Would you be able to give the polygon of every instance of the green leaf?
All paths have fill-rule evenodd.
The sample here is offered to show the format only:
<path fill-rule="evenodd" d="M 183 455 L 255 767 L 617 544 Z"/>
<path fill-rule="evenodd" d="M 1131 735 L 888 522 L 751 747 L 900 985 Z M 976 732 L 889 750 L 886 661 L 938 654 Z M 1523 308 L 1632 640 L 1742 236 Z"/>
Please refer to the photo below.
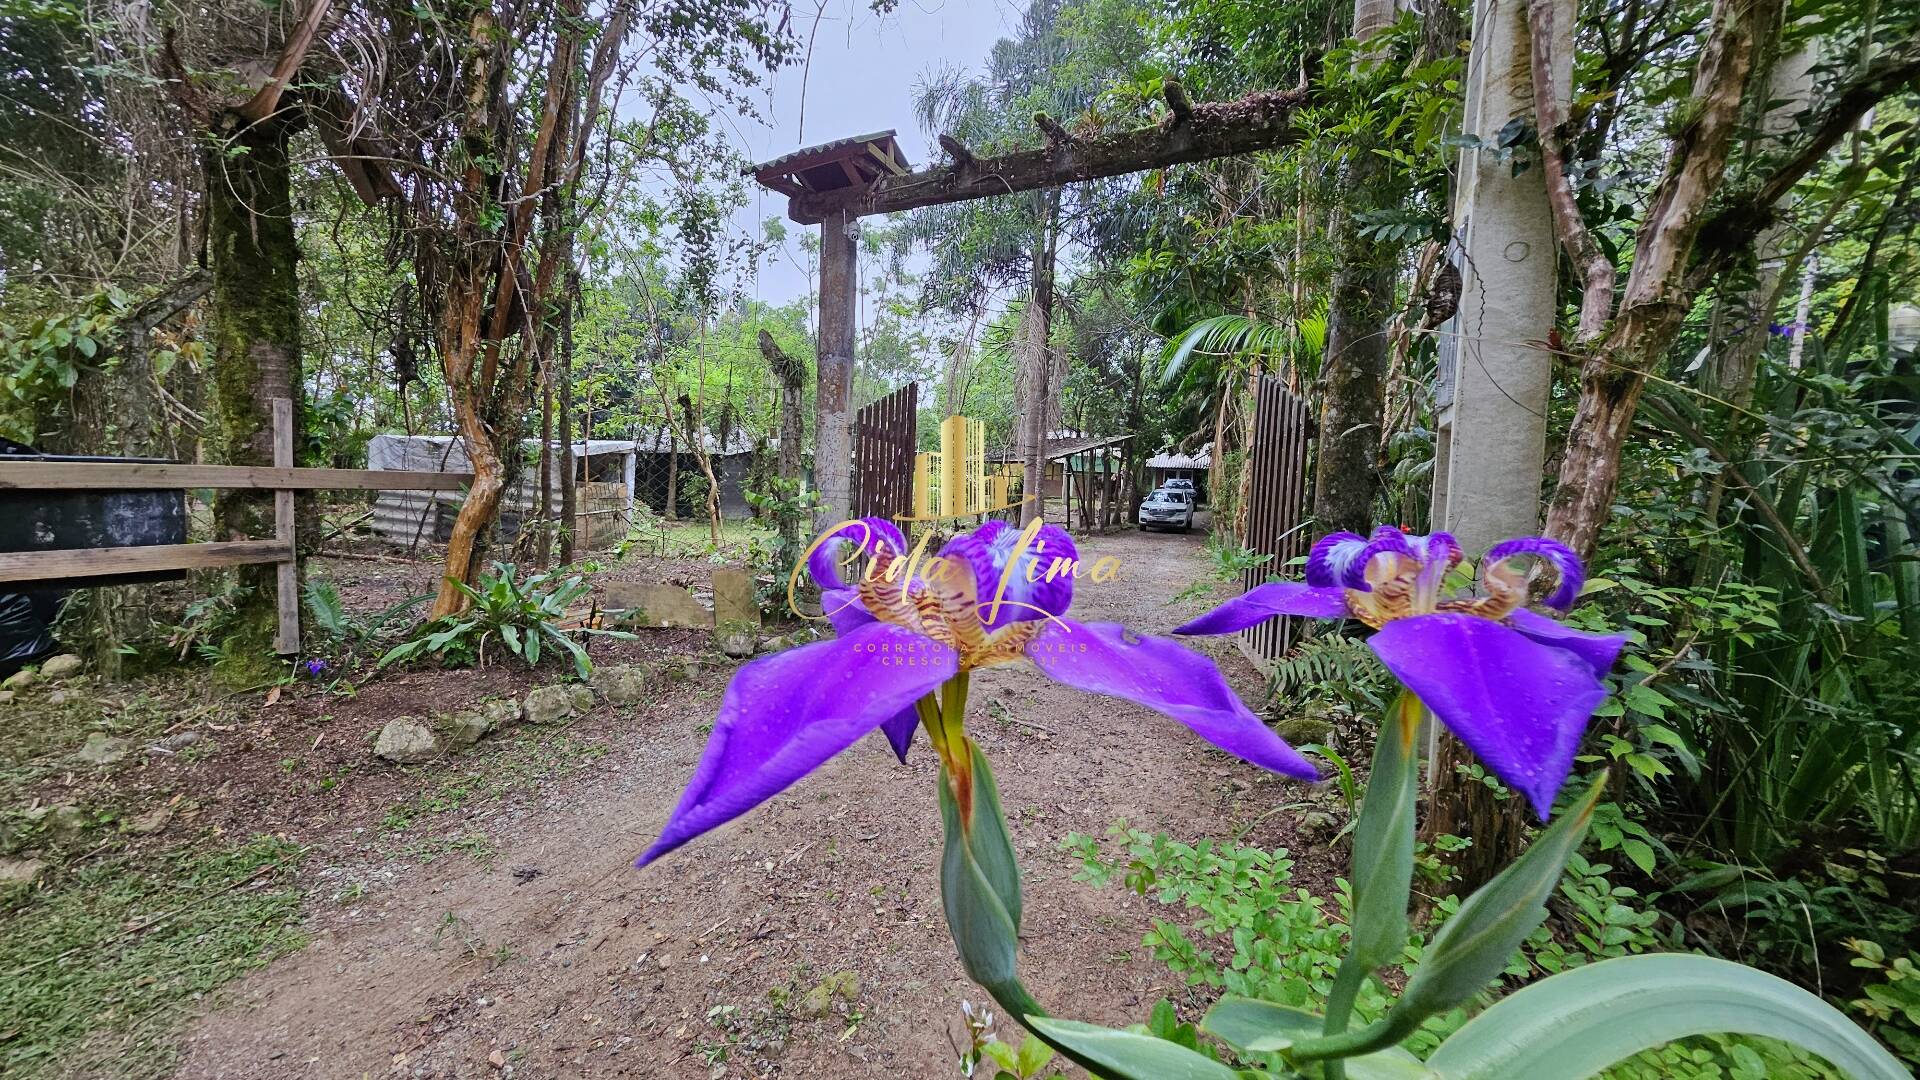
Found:
<path fill-rule="evenodd" d="M 1044 1067 L 1051 1061 L 1055 1054 L 1054 1050 L 1038 1038 L 1029 1038 L 1024 1041 L 1017 1054 L 1015 1072 L 1021 1076 L 1037 1076 Z"/>
<path fill-rule="evenodd" d="M 1909 1080 L 1911 1074 L 1864 1032 L 1820 998 L 1781 979 L 1730 961 L 1690 954 L 1649 954 L 1606 960 L 1553 976 L 1510 994 L 1457 1031 L 1432 1055 L 1426 1065 L 1447 1080 L 1501 1080 L 1521 1076 L 1534 1080 L 1578 1080 L 1641 1051 L 1686 1036 L 1709 1033 L 1739 1033 L 1779 1038 L 1823 1057 L 1855 1080 Z"/>
<path fill-rule="evenodd" d="M 1394 1011 L 1412 1008 L 1423 1019 L 1465 1003 L 1500 974 L 1524 941 L 1546 918 L 1545 902 L 1552 896 L 1568 860 L 1586 833 L 1606 780 L 1603 770 L 1582 797 L 1537 838 L 1522 855 L 1463 903 L 1426 949 Z"/>
<path fill-rule="evenodd" d="M 1050 1041 L 1090 1063 L 1102 1073 L 1118 1080 L 1238 1080 L 1238 1073 L 1233 1069 L 1196 1052 L 1141 1032 L 1112 1029 L 1076 1021 L 1029 1016 L 1027 1024 Z"/>
<path fill-rule="evenodd" d="M 968 737 L 967 742 L 972 762 L 975 806 L 970 844 L 976 861 L 989 882 L 994 887 L 1017 931 L 1022 920 L 1023 902 L 1020 875 L 1010 835 L 1008 831 L 995 776 L 977 745 Z"/>
<path fill-rule="evenodd" d="M 943 774 L 937 783 L 945 840 L 941 871 L 943 905 L 951 933 L 968 976 L 991 992 L 1016 982 L 1017 925 L 1002 897 L 1002 891 L 984 870 L 965 831 L 950 780 Z M 975 775 L 973 822 L 976 832 L 993 832 L 981 829 L 981 759 L 976 747 L 973 752 Z M 1030 1024 L 1028 1017 L 1014 1017 Z M 1005 836 L 1003 823 L 999 835 Z"/>
<path fill-rule="evenodd" d="M 1390 710 L 1379 736 L 1365 798 L 1353 835 L 1352 881 L 1353 893 L 1352 943 L 1347 963 L 1358 963 L 1369 973 L 1398 957 L 1407 942 L 1407 908 L 1412 874 L 1418 783 L 1417 752 L 1427 712 L 1413 694 L 1403 692 Z"/>
<path fill-rule="evenodd" d="M 523 655 L 523 647 L 519 627 L 504 624 L 501 628 L 501 634 L 511 652 L 517 655 Z M 529 659 L 530 664 L 536 661 Z"/>
<path fill-rule="evenodd" d="M 1552 896 L 1567 863 L 1587 831 L 1607 776 L 1603 769 L 1584 795 L 1535 840 L 1528 850 L 1465 901 L 1425 949 L 1420 965 L 1413 971 L 1398 1003 L 1381 1019 L 1363 1030 L 1297 1043 L 1292 1054 L 1298 1061 L 1348 1057 L 1396 1045 L 1428 1018 L 1465 1003 L 1501 975 L 1523 942 L 1545 920 L 1547 899 Z"/>
<path fill-rule="evenodd" d="M 1306 1011 L 1255 999 L 1229 995 L 1224 997 L 1208 1011 L 1201 1023 L 1201 1028 L 1239 1050 L 1251 1053 L 1267 1053 L 1287 1049 L 1296 1042 L 1317 1037 L 1322 1033 L 1324 1018 Z"/>
<path fill-rule="evenodd" d="M 1325 1020 L 1313 1013 L 1250 998 L 1227 996 L 1213 1007 L 1202 1022 L 1202 1029 L 1241 1051 L 1252 1054 L 1277 1052 L 1290 1048 L 1296 1042 L 1319 1037 Z M 1349 1080 L 1440 1080 L 1410 1052 L 1396 1046 L 1378 1052 L 1342 1060 Z"/>

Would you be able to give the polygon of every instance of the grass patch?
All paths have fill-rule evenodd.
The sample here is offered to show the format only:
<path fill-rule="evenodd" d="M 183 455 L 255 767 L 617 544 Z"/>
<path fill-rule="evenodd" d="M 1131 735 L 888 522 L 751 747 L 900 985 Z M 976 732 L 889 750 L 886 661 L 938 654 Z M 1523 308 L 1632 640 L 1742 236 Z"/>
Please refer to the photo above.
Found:
<path fill-rule="evenodd" d="M 68 872 L 0 920 L 0 1075 L 25 1079 L 78 1074 L 134 1078 L 155 1077 L 172 1072 L 174 1052 L 170 1039 L 176 1024 L 196 1011 L 199 999 L 231 979 L 306 944 L 299 923 L 302 894 L 290 876 L 303 851 L 295 845 L 262 836 L 244 845 L 207 852 L 181 849 L 156 858 L 100 860 Z"/>

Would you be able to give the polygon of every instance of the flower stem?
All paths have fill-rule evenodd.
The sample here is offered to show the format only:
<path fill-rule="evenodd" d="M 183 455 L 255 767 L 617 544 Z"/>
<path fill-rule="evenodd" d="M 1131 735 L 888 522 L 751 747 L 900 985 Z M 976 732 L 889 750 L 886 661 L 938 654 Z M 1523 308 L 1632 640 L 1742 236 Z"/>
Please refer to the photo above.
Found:
<path fill-rule="evenodd" d="M 1389 710 L 1378 736 L 1366 793 L 1356 813 L 1352 844 L 1350 934 L 1349 950 L 1339 966 L 1325 1009 L 1323 1036 L 1329 1040 L 1345 1035 L 1357 997 L 1368 976 L 1393 958 L 1405 944 L 1413 859 L 1418 783 L 1417 749 L 1427 714 L 1415 695 L 1404 691 Z M 1325 1080 L 1346 1080 L 1344 1064 L 1337 1059 L 1325 1064 Z"/>

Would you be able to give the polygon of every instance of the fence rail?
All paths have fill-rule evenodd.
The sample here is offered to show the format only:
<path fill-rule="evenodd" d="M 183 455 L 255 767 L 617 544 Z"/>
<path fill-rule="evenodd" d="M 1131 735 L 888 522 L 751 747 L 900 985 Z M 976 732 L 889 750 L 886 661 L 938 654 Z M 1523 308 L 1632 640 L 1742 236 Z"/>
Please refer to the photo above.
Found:
<path fill-rule="evenodd" d="M 223 466 L 188 464 L 0 461 L 0 490 L 35 490 L 40 491 L 193 489 L 272 490 L 275 494 L 275 537 L 268 539 L 76 549 L 0 552 L 0 583 L 21 583 L 69 578 L 106 577 L 155 571 L 188 570 L 277 563 L 277 652 L 295 654 L 300 644 L 299 602 L 294 492 L 305 490 L 460 490 L 471 483 L 472 474 L 293 467 L 292 402 L 281 397 L 272 402 L 274 466 Z"/>
<path fill-rule="evenodd" d="M 159 489 L 370 490 L 460 490 L 472 483 L 471 473 L 430 473 L 409 471 L 149 463 L 0 462 L 0 490 L 151 490 Z"/>

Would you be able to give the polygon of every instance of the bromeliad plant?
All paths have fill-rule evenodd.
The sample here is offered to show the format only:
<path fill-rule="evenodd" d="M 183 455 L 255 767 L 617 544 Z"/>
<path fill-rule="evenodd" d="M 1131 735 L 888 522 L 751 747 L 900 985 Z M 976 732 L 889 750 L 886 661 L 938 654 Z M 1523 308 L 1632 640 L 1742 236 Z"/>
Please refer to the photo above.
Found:
<path fill-rule="evenodd" d="M 515 565 L 496 562 L 489 572 L 483 573 L 476 589 L 456 580 L 451 582 L 471 603 L 465 611 L 425 623 L 414 637 L 387 652 L 377 664 L 381 668 L 431 655 L 484 664 L 489 647 L 516 656 L 530 667 L 537 667 L 542 657 L 564 652 L 572 661 L 580 678 L 588 678 L 592 664 L 575 634 L 633 640 L 631 633 L 589 627 L 563 628 L 571 606 L 591 589 L 581 574 L 562 577 L 559 571 L 537 572 L 520 581 Z"/>
<path fill-rule="evenodd" d="M 1463 903 L 1432 940 L 1395 1003 L 1377 1022 L 1349 1031 L 1352 1007 L 1366 979 L 1398 957 L 1406 941 L 1417 791 L 1417 750 L 1428 719 L 1441 720 L 1548 818 L 1622 639 L 1573 631 L 1525 608 L 1537 585 L 1547 585 L 1546 607 L 1565 611 L 1581 589 L 1581 566 L 1567 549 L 1544 539 L 1510 540 L 1487 554 L 1478 595 L 1448 596 L 1448 577 L 1464 560 L 1451 536 L 1334 534 L 1314 546 L 1305 583 L 1266 584 L 1179 629 L 1187 633 L 1228 633 L 1281 614 L 1358 618 L 1376 628 L 1369 644 L 1404 687 L 1387 714 L 1353 836 L 1351 941 L 1322 1015 L 1241 997 L 1221 1000 L 1202 1026 L 1257 1067 L 1239 1069 L 1141 1028 L 1115 1030 L 1047 1016 L 1015 973 L 1021 885 L 995 781 L 963 722 L 970 671 L 1029 658 L 1055 680 L 1095 693 L 1129 698 L 1179 720 L 1219 747 L 1280 774 L 1313 779 L 1314 769 L 1245 708 L 1210 661 L 1174 642 L 1066 619 L 1078 552 L 1055 526 L 1018 533 L 998 523 L 955 538 L 923 565 L 891 523 L 871 519 L 844 525 L 811 551 L 808 564 L 839 637 L 753 662 L 736 674 L 694 777 L 642 866 L 777 794 L 866 733 L 880 728 L 902 758 L 922 727 L 942 765 L 937 794 L 946 835 L 941 886 L 948 925 L 967 973 L 1040 1039 L 1099 1076 L 1145 1080 L 1224 1080 L 1270 1077 L 1574 1080 L 1671 1038 L 1714 1031 L 1781 1037 L 1825 1056 L 1855 1077 L 1886 1080 L 1907 1075 L 1874 1041 L 1815 996 L 1753 969 L 1702 956 L 1644 955 L 1605 961 L 1529 985 L 1467 1023 L 1424 1063 L 1397 1045 L 1429 1018 L 1467 1003 L 1489 986 L 1545 916 L 1545 904 L 1591 820 L 1605 777 L 1597 778 L 1515 862 Z M 868 565 L 851 583 L 839 571 L 864 555 Z"/>

